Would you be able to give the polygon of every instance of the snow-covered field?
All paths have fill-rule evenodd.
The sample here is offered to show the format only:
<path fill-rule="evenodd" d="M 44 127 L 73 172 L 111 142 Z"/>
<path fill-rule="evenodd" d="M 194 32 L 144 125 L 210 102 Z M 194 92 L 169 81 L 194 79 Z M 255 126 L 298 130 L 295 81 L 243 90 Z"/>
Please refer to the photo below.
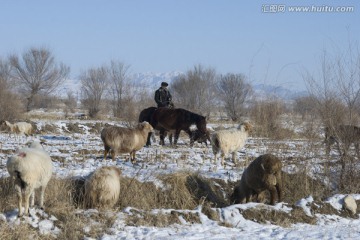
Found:
<path fill-rule="evenodd" d="M 261 138 L 249 138 L 246 147 L 236 154 L 240 163 L 236 166 L 228 160 L 225 168 L 221 167 L 219 163 L 212 163 L 213 155 L 211 147 L 196 143 L 194 147 L 190 149 L 188 137 L 180 136 L 178 147 L 160 146 L 155 142 L 150 148 L 144 148 L 137 153 L 137 163 L 133 164 L 126 160 L 127 155 L 118 156 L 115 163 L 111 159 L 102 160 L 103 148 L 99 133 L 92 130 L 91 126 L 96 123 L 91 121 L 72 121 L 80 127 L 81 132 L 75 132 L 67 128 L 70 121 L 52 121 L 36 120 L 37 125 L 41 130 L 47 123 L 56 126 L 57 132 L 46 132 L 30 137 L 9 135 L 5 133 L 0 134 L 1 151 L 0 156 L 0 178 L 4 178 L 9 176 L 6 169 L 7 158 L 16 148 L 21 147 L 28 141 L 34 139 L 41 139 L 46 141 L 45 149 L 50 153 L 54 164 L 56 177 L 63 178 L 70 176 L 85 176 L 100 166 L 109 165 L 118 165 L 122 170 L 122 174 L 127 177 L 133 177 L 143 182 L 147 181 L 154 182 L 159 188 L 163 187 L 162 182 L 156 177 L 162 174 L 167 174 L 179 172 L 195 172 L 206 178 L 220 179 L 226 182 L 234 182 L 240 179 L 245 166 L 252 160 L 262 154 L 270 152 L 280 157 L 283 161 L 283 171 L 291 174 L 300 170 L 298 161 L 303 160 L 310 177 L 320 177 L 323 171 L 322 163 L 324 153 L 321 143 L 311 143 L 305 139 L 275 141 Z M 177 209 L 176 211 L 191 212 L 199 217 L 200 222 L 190 222 L 179 215 L 180 224 L 176 223 L 165 227 L 141 226 L 133 226 L 127 225 L 125 219 L 133 214 L 136 209 L 130 207 L 106 213 L 116 216 L 115 223 L 103 233 L 101 239 L 237 239 L 241 238 L 258 239 L 360 239 L 360 221 L 357 213 L 354 218 L 331 214 L 320 214 L 313 211 L 311 205 L 317 204 L 312 196 L 305 196 L 294 205 L 284 202 L 278 203 L 274 206 L 256 203 L 242 204 L 213 209 L 219 215 L 219 220 L 212 220 L 201 211 L 203 206 L 199 205 L 196 209 Z M 40 209 L 32 208 L 30 217 L 22 218 L 17 217 L 17 208 L 7 212 L 0 213 L 0 224 L 7 224 L 15 226 L 24 221 L 31 225 L 42 234 L 50 234 L 56 237 L 62 231 L 57 225 L 57 218 Z M 303 209 L 306 215 L 316 219 L 315 224 L 293 223 L 283 226 L 276 225 L 269 222 L 262 223 L 247 219 L 242 214 L 245 210 L 254 209 L 274 211 L 291 215 L 295 205 Z M 342 212 L 342 203 L 344 195 L 329 196 L 324 202 L 329 204 L 337 211 Z M 78 209 L 79 214 L 90 217 L 99 212 L 94 209 Z M 153 209 L 152 214 L 169 214 L 175 209 Z M 354 192 L 353 196 L 356 200 L 360 200 L 360 196 Z M 332 156 L 336 157 L 336 153 L 332 151 Z M 90 229 L 84 229 L 85 234 Z"/>

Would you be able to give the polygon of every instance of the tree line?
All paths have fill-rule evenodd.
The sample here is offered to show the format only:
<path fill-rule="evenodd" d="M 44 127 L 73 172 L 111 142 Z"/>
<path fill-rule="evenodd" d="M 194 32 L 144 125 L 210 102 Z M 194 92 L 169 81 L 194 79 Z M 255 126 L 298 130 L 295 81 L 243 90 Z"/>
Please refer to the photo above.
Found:
<path fill-rule="evenodd" d="M 223 75 L 216 73 L 215 69 L 198 64 L 171 81 L 170 88 L 176 107 L 181 107 L 209 117 L 214 116 L 236 122 L 245 117 L 249 117 L 257 124 L 264 127 L 266 133 L 277 129 L 279 116 L 290 108 L 305 117 L 319 118 L 327 126 L 333 126 L 337 124 L 357 124 L 359 120 L 360 104 L 360 54 L 356 43 L 349 43 L 348 48 L 335 54 L 325 50 L 319 60 L 319 69 L 318 74 L 311 73 L 305 69 L 302 74 L 308 89 L 308 95 L 296 99 L 291 106 L 287 105 L 279 99 L 271 97 L 259 99 L 255 98 L 251 84 L 244 74 L 234 73 L 228 73 Z M 70 72 L 70 67 L 63 63 L 58 61 L 49 49 L 42 47 L 34 47 L 27 50 L 20 55 L 13 54 L 6 58 L 0 58 L 0 120 L 19 118 L 20 114 L 41 107 L 46 107 L 58 89 L 68 79 Z M 80 95 L 75 97 L 74 92 L 69 91 L 66 98 L 62 100 L 68 111 L 73 111 L 80 101 L 81 107 L 86 110 L 89 117 L 96 118 L 102 114 L 109 114 L 114 117 L 136 121 L 139 112 L 144 108 L 155 105 L 153 94 L 156 89 L 150 90 L 146 83 L 142 84 L 136 83 L 130 73 L 130 66 L 120 61 L 113 60 L 101 66 L 89 68 L 81 72 L 78 77 L 81 83 Z"/>
<path fill-rule="evenodd" d="M 0 59 L 0 79 L 2 98 L 0 105 L 2 111 L 0 119 L 14 119 L 22 111 L 27 112 L 40 107 L 61 87 L 68 78 L 70 73 L 70 67 L 63 63 L 56 60 L 54 54 L 48 49 L 42 47 L 38 48 L 32 47 L 19 56 L 14 54 L 5 59 Z M 213 68 L 206 68 L 199 64 L 171 82 L 171 88 L 176 106 L 210 116 L 211 112 L 218 111 L 218 106 L 224 108 L 226 113 L 233 121 L 237 121 L 244 113 L 244 106 L 251 97 L 252 89 L 244 75 L 231 73 L 218 76 Z M 80 74 L 79 79 L 81 83 L 80 96 L 81 107 L 87 110 L 90 117 L 95 119 L 103 109 L 110 111 L 114 117 L 121 117 L 128 114 L 133 109 L 144 107 L 153 101 L 152 92 L 148 90 L 147 86 L 138 86 L 129 73 L 130 66 L 122 62 L 113 60 L 101 66 L 88 68 Z M 68 91 L 64 104 L 71 110 L 76 106 L 76 98 L 74 92 Z"/>

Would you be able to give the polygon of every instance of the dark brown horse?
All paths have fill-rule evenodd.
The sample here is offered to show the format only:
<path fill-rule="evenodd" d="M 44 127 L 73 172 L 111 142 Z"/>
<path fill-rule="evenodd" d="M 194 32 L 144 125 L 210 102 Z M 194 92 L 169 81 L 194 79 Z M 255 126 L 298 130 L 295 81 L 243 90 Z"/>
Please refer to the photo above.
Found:
<path fill-rule="evenodd" d="M 139 117 L 139 122 L 141 122 L 146 121 L 150 123 L 154 129 L 158 130 L 162 130 L 162 128 L 155 128 L 155 127 L 151 122 L 153 113 L 154 113 L 157 108 L 158 107 L 150 107 L 141 111 Z M 150 146 L 151 144 L 151 137 L 153 133 L 151 132 L 150 132 L 147 139 L 146 146 Z M 169 138 L 171 145 L 172 143 L 172 134 L 170 134 Z M 164 131 L 165 137 L 167 133 L 165 129 L 163 129 Z"/>
<path fill-rule="evenodd" d="M 181 130 L 185 131 L 189 136 L 191 140 L 189 145 L 192 145 L 194 141 L 191 130 L 190 131 L 190 126 L 195 124 L 198 130 L 204 135 L 208 135 L 206 127 L 206 118 L 200 115 L 181 108 L 172 109 L 166 108 L 159 108 L 154 111 L 150 123 L 155 129 L 160 129 L 160 144 L 164 146 L 165 131 L 175 130 L 175 134 L 174 143 L 176 146 L 178 139 Z"/>

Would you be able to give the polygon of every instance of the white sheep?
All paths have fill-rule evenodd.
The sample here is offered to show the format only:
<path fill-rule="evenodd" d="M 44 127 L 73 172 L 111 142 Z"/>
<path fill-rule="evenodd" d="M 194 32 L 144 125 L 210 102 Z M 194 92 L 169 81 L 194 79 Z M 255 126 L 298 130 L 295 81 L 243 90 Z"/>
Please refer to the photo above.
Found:
<path fill-rule="evenodd" d="M 87 177 L 85 181 L 85 202 L 87 207 L 92 208 L 112 208 L 117 202 L 119 198 L 120 194 L 120 179 L 121 171 L 119 168 L 112 166 L 105 166 L 96 170 Z"/>
<path fill-rule="evenodd" d="M 19 134 L 25 134 L 27 136 L 32 134 L 33 130 L 33 128 L 31 124 L 26 122 L 19 122 L 12 124 L 10 122 L 6 121 L 5 120 L 2 124 L 8 127 L 12 133 Z"/>
<path fill-rule="evenodd" d="M 135 161 L 135 155 L 136 151 L 140 150 L 146 143 L 149 132 L 153 132 L 153 127 L 147 122 L 143 122 L 138 124 L 135 128 L 128 128 L 113 126 L 107 127 L 102 130 L 101 134 L 101 138 L 103 142 L 104 146 L 104 161 L 108 153 L 111 149 L 112 160 L 115 160 L 116 153 L 130 153 L 130 157 L 131 161 Z"/>
<path fill-rule="evenodd" d="M 241 123 L 238 128 L 219 130 L 214 132 L 211 136 L 211 142 L 212 148 L 214 155 L 214 162 L 217 163 L 217 155 L 220 151 L 222 158 L 221 163 L 224 167 L 224 161 L 225 155 L 232 152 L 232 159 L 235 164 L 236 162 L 235 156 L 237 151 L 244 147 L 246 141 L 252 128 L 252 126 L 248 123 Z"/>
<path fill-rule="evenodd" d="M 25 211 L 25 215 L 29 215 L 29 200 L 31 196 L 31 206 L 34 206 L 35 190 L 36 189 L 40 188 L 40 207 L 43 208 L 44 202 L 44 193 L 47 185 L 52 175 L 53 169 L 52 162 L 50 157 L 48 153 L 43 150 L 41 144 L 37 142 L 33 142 L 29 148 L 24 148 L 17 150 L 15 154 L 8 159 L 7 164 L 7 169 L 11 177 L 15 179 L 15 189 L 18 197 L 19 215 L 21 217 Z M 25 210 L 23 213 L 22 204 L 23 199 L 24 201 Z"/>

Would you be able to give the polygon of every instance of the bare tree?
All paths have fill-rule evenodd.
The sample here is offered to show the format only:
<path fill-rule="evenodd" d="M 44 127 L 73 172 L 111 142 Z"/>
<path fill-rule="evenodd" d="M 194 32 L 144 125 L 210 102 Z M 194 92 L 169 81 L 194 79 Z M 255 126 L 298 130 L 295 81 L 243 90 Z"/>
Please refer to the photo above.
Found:
<path fill-rule="evenodd" d="M 294 112 L 295 112 L 301 115 L 302 119 L 303 120 L 304 120 L 308 117 L 314 118 L 315 117 L 317 112 L 316 109 L 317 99 L 312 96 L 301 96 L 294 99 L 294 104 L 293 108 Z"/>
<path fill-rule="evenodd" d="M 357 104 L 360 99 L 360 54 L 359 50 L 357 46 L 350 42 L 349 41 L 348 48 L 342 53 L 338 54 L 334 60 L 335 70 L 335 76 L 337 80 L 337 85 L 342 98 L 346 105 L 348 109 L 348 118 L 350 124 L 355 124 L 357 120 L 355 115 Z"/>
<path fill-rule="evenodd" d="M 220 77 L 220 79 L 217 85 L 217 88 L 220 100 L 223 102 L 225 110 L 227 114 L 233 121 L 237 121 L 244 113 L 244 106 L 246 101 L 250 96 L 252 92 L 252 86 L 245 81 L 245 76 L 240 74 L 232 74 L 228 74 Z"/>
<path fill-rule="evenodd" d="M 71 90 L 67 92 L 67 97 L 64 101 L 65 106 L 64 110 L 65 114 L 65 117 L 69 117 L 68 116 L 69 111 L 73 113 L 74 112 L 77 105 L 77 101 L 76 97 L 75 97 L 73 92 Z"/>
<path fill-rule="evenodd" d="M 131 94 L 132 89 L 129 76 L 128 75 L 129 66 L 121 62 L 111 61 L 109 71 L 109 79 L 110 83 L 109 91 L 112 98 L 112 106 L 113 112 L 115 117 L 119 117 L 123 115 L 126 103 L 132 100 L 133 94 Z"/>
<path fill-rule="evenodd" d="M 342 99 L 340 98 L 341 94 L 340 95 L 335 72 L 335 67 L 334 63 L 328 53 L 324 51 L 321 57 L 320 61 L 321 67 L 318 75 L 316 75 L 306 72 L 303 77 L 306 83 L 309 94 L 316 100 L 315 105 L 318 113 L 321 118 L 324 125 L 332 128 L 337 125 L 345 123 L 343 107 L 341 107 Z"/>
<path fill-rule="evenodd" d="M 340 135 L 339 128 L 340 125 L 359 125 L 359 117 L 356 111 L 356 105 L 359 101 L 360 95 L 360 54 L 357 47 L 349 42 L 348 48 L 338 53 L 330 54 L 325 50 L 320 61 L 321 65 L 320 76 L 315 76 L 308 73 L 305 76 L 306 84 L 307 82 L 309 93 L 317 99 L 317 109 L 322 119 L 324 126 L 332 132 L 337 140 L 340 147 L 343 151 L 341 158 L 340 186 L 343 186 L 343 178 L 348 175 L 352 168 L 352 164 L 354 156 L 348 156 L 345 150 L 348 139 L 336 138 Z"/>
<path fill-rule="evenodd" d="M 9 57 L 10 62 L 14 69 L 14 73 L 13 75 L 18 85 L 20 91 L 26 96 L 27 101 L 26 108 L 30 112 L 35 96 L 41 94 L 46 96 L 54 92 L 66 79 L 69 73 L 70 69 L 69 67 L 61 63 L 57 64 L 53 55 L 47 48 L 30 48 L 28 51 L 24 52 L 21 59 L 15 55 Z"/>
<path fill-rule="evenodd" d="M 285 112 L 285 106 L 284 102 L 280 99 L 272 97 L 264 100 L 257 100 L 252 103 L 250 107 L 250 113 L 251 119 L 254 123 L 256 127 L 256 132 L 254 133 L 258 136 L 262 136 L 274 138 L 282 138 L 281 133 L 280 119 L 281 115 Z"/>
<path fill-rule="evenodd" d="M 215 89 L 216 71 L 212 68 L 205 68 L 201 65 L 196 65 L 193 70 L 189 70 L 186 74 L 182 75 L 173 81 L 171 89 L 173 90 L 173 96 L 175 100 L 174 103 L 176 107 L 180 106 L 192 111 L 198 112 L 202 114 L 209 116 L 211 111 L 211 107 L 213 104 L 216 96 Z"/>
<path fill-rule="evenodd" d="M 97 116 L 100 111 L 101 102 L 104 94 L 109 84 L 108 77 L 108 71 L 106 67 L 100 67 L 98 68 L 92 68 L 82 73 L 80 77 L 81 85 L 82 104 L 88 111 L 89 117 L 93 118 Z"/>
<path fill-rule="evenodd" d="M 12 120 L 18 117 L 22 111 L 21 104 L 19 97 L 14 93 L 12 92 L 13 84 L 11 76 L 11 66 L 9 62 L 0 58 L 0 110 L 1 108 L 0 115 L 0 120 Z"/>

